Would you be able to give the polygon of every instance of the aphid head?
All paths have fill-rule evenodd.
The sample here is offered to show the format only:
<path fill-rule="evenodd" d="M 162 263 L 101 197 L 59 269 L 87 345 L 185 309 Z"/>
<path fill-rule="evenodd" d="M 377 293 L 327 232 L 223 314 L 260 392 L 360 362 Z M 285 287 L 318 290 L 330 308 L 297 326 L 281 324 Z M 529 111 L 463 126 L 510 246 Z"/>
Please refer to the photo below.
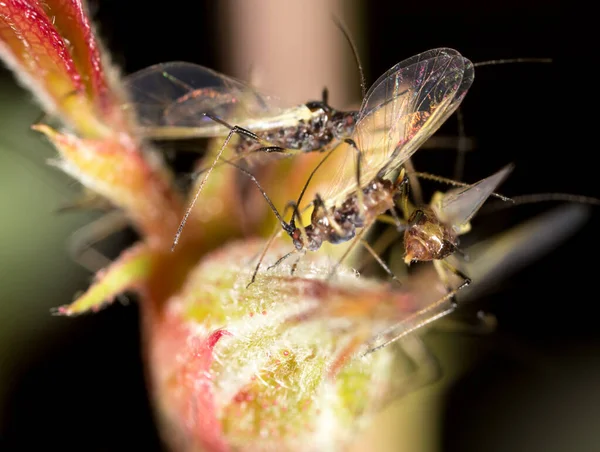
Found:
<path fill-rule="evenodd" d="M 289 234 L 292 239 L 294 245 L 297 250 L 302 250 L 304 247 L 304 241 L 303 239 L 301 230 L 298 228 L 294 228 L 292 232 Z"/>
<path fill-rule="evenodd" d="M 421 261 L 429 261 L 442 259 L 450 255 L 456 250 L 457 240 L 455 235 L 452 230 L 442 223 L 430 209 L 416 209 L 409 219 L 407 228 L 404 235 L 405 252 L 405 264 Z"/>
<path fill-rule="evenodd" d="M 355 111 L 351 112 L 341 112 L 335 111 L 331 117 L 330 122 L 332 125 L 331 129 L 333 134 L 335 138 L 340 139 L 349 138 L 353 134 L 358 117 L 358 112 Z"/>
<path fill-rule="evenodd" d="M 315 113 L 319 113 L 317 112 L 322 111 L 324 115 L 329 116 L 333 113 L 333 109 L 326 103 L 322 101 L 310 101 L 305 104 L 308 109 L 312 112 Z"/>
<path fill-rule="evenodd" d="M 315 251 L 319 249 L 322 245 L 322 241 L 321 237 L 317 234 L 313 234 L 314 231 L 310 225 L 304 228 L 304 233 L 301 228 L 294 227 L 294 229 L 289 234 L 292 239 L 294 245 L 297 250 L 302 250 Z"/>

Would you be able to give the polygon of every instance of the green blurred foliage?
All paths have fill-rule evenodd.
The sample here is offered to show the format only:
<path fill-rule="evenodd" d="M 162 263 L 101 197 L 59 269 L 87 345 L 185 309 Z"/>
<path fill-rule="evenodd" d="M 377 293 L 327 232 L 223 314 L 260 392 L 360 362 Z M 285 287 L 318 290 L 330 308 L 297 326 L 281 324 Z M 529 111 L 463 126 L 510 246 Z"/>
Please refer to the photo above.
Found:
<path fill-rule="evenodd" d="M 0 321 L 0 407 L 11 384 L 11 369 L 42 341 L 64 329 L 64 320 L 50 315 L 50 309 L 70 301 L 77 291 L 83 290 L 89 283 L 91 275 L 68 256 L 66 245 L 71 233 L 88 222 L 96 214 L 84 213 L 55 213 L 57 209 L 77 195 L 78 187 L 58 170 L 46 164 L 46 159 L 55 157 L 55 150 L 38 134 L 29 130 L 29 126 L 41 118 L 41 112 L 31 100 L 31 96 L 15 84 L 11 77 L 0 75 Z"/>

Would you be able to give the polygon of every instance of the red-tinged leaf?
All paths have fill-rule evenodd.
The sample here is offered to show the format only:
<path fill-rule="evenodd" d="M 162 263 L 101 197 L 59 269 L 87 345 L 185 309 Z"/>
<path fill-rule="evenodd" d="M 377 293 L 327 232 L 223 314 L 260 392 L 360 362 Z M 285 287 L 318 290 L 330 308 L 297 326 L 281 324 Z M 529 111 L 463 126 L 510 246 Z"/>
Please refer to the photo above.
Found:
<path fill-rule="evenodd" d="M 129 290 L 143 290 L 154 265 L 155 257 L 150 249 L 143 244 L 138 244 L 121 255 L 113 264 L 96 275 L 95 281 L 88 290 L 70 305 L 58 307 L 56 313 L 68 316 L 78 315 L 89 311 L 96 312 L 105 305 L 111 303 L 117 295 Z"/>
<path fill-rule="evenodd" d="M 64 40 L 69 43 L 72 59 L 82 77 L 82 81 L 85 85 L 88 97 L 102 103 L 102 107 L 106 107 L 108 91 L 107 82 L 105 78 L 98 44 L 93 33 L 91 25 L 83 4 L 81 0 L 45 0 L 41 4 L 47 15 L 53 19 L 53 24 Z"/>
<path fill-rule="evenodd" d="M 121 106 L 125 101 L 125 96 L 122 90 L 118 76 L 110 64 L 107 52 L 102 52 L 101 43 L 94 33 L 94 29 L 88 16 L 85 6 L 81 0 L 46 0 L 41 4 L 48 16 L 52 18 L 54 25 L 63 38 L 69 45 L 71 56 L 85 86 L 88 98 L 94 103 L 100 117 L 114 128 L 121 128 L 123 118 Z"/>
<path fill-rule="evenodd" d="M 65 122 L 90 137 L 100 137 L 110 132 L 96 117 L 93 105 L 85 95 L 85 84 L 72 59 L 69 48 L 39 3 L 33 0 L 5 0 L 0 3 L 0 55 L 15 72 L 20 80 L 34 93 L 46 112 L 59 115 Z"/>
<path fill-rule="evenodd" d="M 186 423 L 184 427 L 192 438 L 207 451 L 226 452 L 230 450 L 224 437 L 222 427 L 217 415 L 214 397 L 213 383 L 210 370 L 214 357 L 213 352 L 214 348 L 222 337 L 230 335 L 226 330 L 216 330 L 203 337 L 196 338 L 186 350 L 187 355 L 183 360 L 183 365 L 174 377 L 173 385 L 178 388 L 173 407 L 183 413 Z"/>
<path fill-rule="evenodd" d="M 170 186 L 170 175 L 138 149 L 137 144 L 123 140 L 119 141 L 106 138 L 101 140 L 81 139 L 69 134 L 62 134 L 45 125 L 38 125 L 33 128 L 44 133 L 56 147 L 62 157 L 54 164 L 89 188 L 110 200 L 114 204 L 124 210 L 133 223 L 151 246 L 166 249 L 171 246 L 172 238 L 181 217 L 182 206 Z"/>

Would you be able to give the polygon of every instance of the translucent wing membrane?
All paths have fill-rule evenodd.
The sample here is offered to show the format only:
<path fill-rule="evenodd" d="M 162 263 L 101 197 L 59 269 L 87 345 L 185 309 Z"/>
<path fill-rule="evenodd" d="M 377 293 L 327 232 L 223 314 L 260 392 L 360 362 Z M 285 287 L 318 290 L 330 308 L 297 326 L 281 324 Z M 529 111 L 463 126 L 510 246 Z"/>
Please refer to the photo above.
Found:
<path fill-rule="evenodd" d="M 472 63 L 454 50 L 445 48 L 428 51 L 398 63 L 379 78 L 368 91 L 362 104 L 353 138 L 362 154 L 361 173 L 361 185 L 366 184 L 377 176 L 384 176 L 398 169 L 428 139 L 457 108 L 473 81 L 474 72 Z M 356 174 L 355 159 L 348 158 L 336 177 L 332 178 L 329 190 L 322 191 L 329 203 L 334 203 L 356 190 Z"/>
<path fill-rule="evenodd" d="M 236 125 L 255 131 L 265 130 L 297 123 L 301 119 L 311 117 L 311 111 L 303 105 L 289 108 L 283 107 L 278 99 L 263 95 L 249 85 L 199 65 L 183 62 L 171 62 L 154 65 L 129 76 L 127 82 L 133 107 L 136 111 L 145 136 L 154 139 L 176 139 L 227 136 L 229 129 L 209 118 L 206 114 L 214 115 L 231 125 Z"/>
<path fill-rule="evenodd" d="M 484 203 L 489 197 L 506 178 L 515 167 L 511 164 L 492 175 L 468 187 L 451 190 L 442 195 L 439 199 L 433 206 L 438 218 L 447 224 L 453 225 L 455 229 L 459 229 L 471 220 Z"/>

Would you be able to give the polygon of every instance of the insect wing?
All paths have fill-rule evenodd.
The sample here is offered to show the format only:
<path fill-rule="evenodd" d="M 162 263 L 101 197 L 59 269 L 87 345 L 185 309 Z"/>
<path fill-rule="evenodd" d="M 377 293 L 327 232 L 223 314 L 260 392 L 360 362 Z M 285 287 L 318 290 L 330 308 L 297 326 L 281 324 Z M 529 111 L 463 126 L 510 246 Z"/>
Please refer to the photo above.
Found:
<path fill-rule="evenodd" d="M 513 169 L 514 165 L 508 165 L 496 173 L 468 187 L 451 190 L 445 193 L 433 207 L 438 217 L 447 224 L 451 224 L 457 230 L 468 223 L 489 197 L 506 178 Z"/>
<path fill-rule="evenodd" d="M 355 133 L 359 147 L 364 148 L 365 167 L 372 167 L 383 175 L 396 169 L 410 157 L 441 125 L 456 109 L 472 83 L 474 77 L 473 64 L 454 50 L 443 48 L 422 53 L 400 63 L 391 69 L 378 80 L 369 91 L 363 102 Z"/>
<path fill-rule="evenodd" d="M 369 90 L 362 104 L 353 138 L 362 154 L 361 169 L 361 184 L 367 183 L 377 175 L 384 176 L 400 167 L 442 124 L 456 109 L 472 83 L 474 77 L 473 64 L 453 49 L 442 48 L 428 51 L 405 60 L 390 69 L 377 80 Z M 337 200 L 356 189 L 355 167 L 352 159 L 347 159 L 331 188 L 335 191 Z"/>
<path fill-rule="evenodd" d="M 260 94 L 249 85 L 199 65 L 185 62 L 170 62 L 155 65 L 128 76 L 127 83 L 132 103 L 136 111 L 145 136 L 155 139 L 170 139 L 226 136 L 230 129 L 206 117 L 207 112 L 230 124 L 255 130 L 260 123 L 268 123 L 262 127 L 273 127 L 272 123 L 310 114 L 304 105 L 291 109 L 285 109 L 277 99 Z"/>

